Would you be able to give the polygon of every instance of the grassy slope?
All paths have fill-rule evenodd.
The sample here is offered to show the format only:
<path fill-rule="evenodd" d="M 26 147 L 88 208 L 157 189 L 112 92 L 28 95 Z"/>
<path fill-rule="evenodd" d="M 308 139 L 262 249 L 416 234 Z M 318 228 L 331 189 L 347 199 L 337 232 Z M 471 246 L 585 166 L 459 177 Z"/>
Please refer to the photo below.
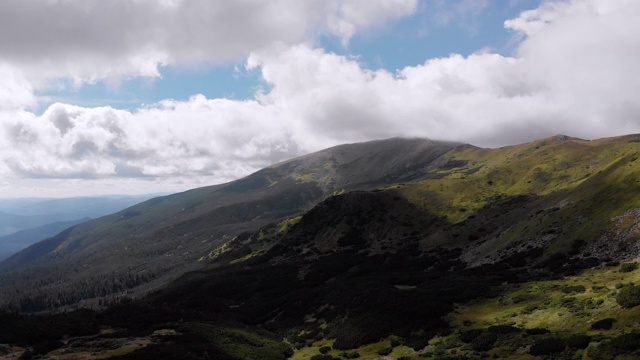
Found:
<path fill-rule="evenodd" d="M 453 330 L 451 335 L 434 339 L 426 350 L 432 354 L 468 353 L 471 357 L 473 353 L 458 337 L 461 332 L 471 329 L 483 329 L 497 325 L 509 325 L 524 329 L 545 328 L 551 331 L 551 335 L 543 335 L 565 338 L 575 335 L 589 335 L 592 341 L 586 350 L 566 349 L 564 353 L 554 355 L 555 358 L 574 358 L 581 355 L 586 359 L 614 358 L 607 346 L 613 338 L 639 329 L 640 307 L 626 309 L 617 304 L 615 299 L 619 286 L 640 281 L 640 271 L 636 270 L 628 273 L 621 272 L 618 267 L 589 270 L 579 275 L 556 280 L 531 282 L 514 286 L 500 297 L 492 299 L 479 299 L 470 303 L 457 305 L 456 311 L 447 316 Z M 496 355 L 502 358 L 521 359 L 537 358 L 528 354 L 528 348 L 537 337 L 518 335 L 521 339 L 509 339 L 499 340 L 495 348 L 489 351 L 490 356 Z M 616 321 L 610 330 L 592 329 L 592 323 L 607 318 L 612 318 Z M 584 286 L 585 291 L 569 292 L 568 287 Z M 630 354 L 617 356 L 621 359 Z"/>
<path fill-rule="evenodd" d="M 549 253 L 570 252 L 577 239 L 594 244 L 608 233 L 623 234 L 629 232 L 633 241 L 638 240 L 637 217 L 625 215 L 640 205 L 640 169 L 637 165 L 640 149 L 637 135 L 592 141 L 555 137 L 517 146 L 490 150 L 470 146 L 447 153 L 448 161 L 435 178 L 392 187 L 414 204 L 427 211 L 447 219 L 453 226 L 429 237 L 431 245 L 444 243 L 464 245 L 468 238 L 451 236 L 454 232 L 465 232 L 476 221 L 487 227 L 509 224 L 487 241 L 486 252 L 504 249 L 524 240 L 530 241 L 550 230 L 555 234 L 546 248 Z M 453 336 L 436 337 L 422 353 L 404 346 L 395 347 L 392 357 L 425 355 L 429 358 L 443 358 L 447 356 L 480 356 L 458 340 L 456 333 L 470 327 L 463 326 L 463 320 L 472 321 L 471 328 L 486 328 L 492 325 L 514 324 L 521 328 L 545 327 L 560 336 L 587 334 L 596 338 L 591 347 L 637 327 L 640 308 L 622 309 L 615 301 L 615 284 L 640 281 L 639 272 L 621 274 L 615 269 L 588 271 L 581 275 L 560 280 L 534 282 L 511 288 L 507 286 L 501 290 L 507 293 L 498 298 L 461 305 L 448 317 L 454 330 Z M 511 358 L 535 359 L 526 352 L 537 336 L 532 336 L 524 342 L 507 337 L 498 341 L 499 346 L 489 354 Z M 515 215 L 489 219 L 485 213 L 497 200 L 527 195 L 530 204 L 521 206 L 523 210 Z M 356 349 L 364 359 L 382 358 L 376 351 L 389 346 L 390 338 Z M 331 341 L 321 340 L 296 352 L 294 359 L 304 359 L 316 354 L 321 346 L 330 345 Z M 613 330 L 604 333 L 590 328 L 591 322 L 611 316 L 617 320 Z M 586 293 L 569 295 L 562 292 L 562 287 L 584 285 Z M 587 246 L 586 255 L 599 255 Z M 569 358 L 583 354 L 577 349 L 575 354 L 564 354 Z M 342 351 L 333 350 L 330 354 L 337 356 Z M 596 358 L 607 355 L 596 352 Z M 617 256 L 624 258 L 624 252 Z"/>
<path fill-rule="evenodd" d="M 613 226 L 611 219 L 640 206 L 640 168 L 637 162 L 640 152 L 637 136 L 622 137 L 589 141 L 569 138 L 555 137 L 521 145 L 492 150 L 468 147 L 448 153 L 449 163 L 459 166 L 439 171 L 442 178 L 425 180 L 407 184 L 399 189 L 407 199 L 425 209 L 446 218 L 453 223 L 460 223 L 499 197 L 510 197 L 522 195 L 534 196 L 540 200 L 534 213 L 518 221 L 505 231 L 497 235 L 493 249 L 503 248 L 520 240 L 535 237 L 552 228 L 561 228 L 562 235 L 551 245 L 554 251 L 566 251 L 575 240 L 593 241 L 607 229 Z"/>
<path fill-rule="evenodd" d="M 624 273 L 618 267 L 590 270 L 578 275 L 556 280 L 530 282 L 522 284 L 506 285 L 501 296 L 489 299 L 480 299 L 459 305 L 445 318 L 451 326 L 451 333 L 434 337 L 424 349 L 416 351 L 401 344 L 402 340 L 394 336 L 348 351 L 360 353 L 362 359 L 387 359 L 378 354 L 379 350 L 390 348 L 393 340 L 399 340 L 400 344 L 395 346 L 388 359 L 394 359 L 404 356 L 414 359 L 479 359 L 485 357 L 512 359 L 537 359 L 541 358 L 529 354 L 529 348 L 537 340 L 550 337 L 565 339 L 577 335 L 587 335 L 592 338 L 586 351 L 568 347 L 562 352 L 553 354 L 549 359 L 631 359 L 640 354 L 626 351 L 616 356 L 615 351 L 610 348 L 611 340 L 623 334 L 638 330 L 640 323 L 640 306 L 628 309 L 622 308 L 615 299 L 621 285 L 640 282 L 640 270 Z M 513 326 L 518 329 L 513 334 L 499 335 L 494 347 L 487 351 L 474 351 L 470 345 L 460 340 L 460 334 L 474 329 L 486 331 L 493 326 Z M 323 339 L 311 342 L 307 346 L 296 351 L 292 359 L 297 360 L 308 359 L 319 352 L 320 347 L 332 345 L 333 341 Z M 610 317 L 616 321 L 610 330 L 597 330 L 590 327 L 594 322 Z M 549 329 L 548 334 L 536 335 L 527 334 L 526 329 Z M 584 286 L 584 292 L 568 290 L 577 286 Z M 339 356 L 343 351 L 333 350 L 329 354 Z"/>

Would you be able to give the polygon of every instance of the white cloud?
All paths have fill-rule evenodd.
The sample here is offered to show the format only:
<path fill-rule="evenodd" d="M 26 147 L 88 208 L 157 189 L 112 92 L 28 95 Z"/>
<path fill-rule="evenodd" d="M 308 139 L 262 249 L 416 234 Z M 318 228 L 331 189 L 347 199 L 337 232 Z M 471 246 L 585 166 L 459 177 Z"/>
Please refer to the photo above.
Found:
<path fill-rule="evenodd" d="M 240 102 L 221 99 L 208 100 L 201 96 L 195 96 L 186 102 L 166 101 L 153 108 L 131 112 L 104 107 L 98 108 L 85 108 L 62 104 L 53 104 L 40 118 L 28 115 L 2 121 L 0 131 L 4 136 L 0 151 L 0 158 L 13 174 L 26 177 L 46 177 L 93 178 L 112 177 L 215 176 L 219 180 L 227 180 L 241 176 L 252 170 L 298 153 L 297 145 L 287 138 L 287 130 L 274 121 L 277 117 L 254 101 Z"/>
<path fill-rule="evenodd" d="M 463 0 L 453 3 L 451 1 L 443 0 L 434 0 L 429 3 L 428 7 L 431 8 L 434 18 L 439 25 L 447 25 L 454 21 L 469 33 L 474 35 L 477 33 L 479 24 L 478 18 L 489 5 L 489 0 Z"/>
<path fill-rule="evenodd" d="M 327 52 L 307 44 L 292 45 L 286 43 L 253 51 L 246 62 L 248 67 L 260 70 L 271 89 L 248 102 L 195 96 L 187 101 L 167 101 L 133 112 L 108 108 L 86 108 L 54 103 L 41 117 L 20 110 L 20 104 L 30 103 L 29 91 L 23 92 L 0 116 L 0 172 L 3 176 L 93 178 L 106 189 L 119 177 L 125 178 L 128 186 L 141 188 L 151 180 L 166 187 L 188 187 L 233 179 L 277 161 L 335 144 L 395 136 L 421 136 L 495 146 L 511 144 L 560 133 L 587 138 L 596 138 L 640 131 L 640 79 L 637 68 L 640 59 L 640 1 L 579 1 L 546 4 L 504 24 L 524 36 L 514 58 L 488 53 L 432 59 L 418 66 L 404 68 L 397 73 L 365 69 L 355 60 Z M 373 26 L 385 20 L 374 11 L 360 19 L 353 18 L 347 10 L 337 11 L 333 2 L 313 5 L 335 7 L 329 11 L 357 26 Z M 17 89 L 28 88 L 29 83 L 15 70 L 0 67 Z M 220 55 L 202 55 L 216 61 L 250 50 L 255 45 L 247 43 Z M 326 27 L 347 39 L 350 31 Z M 194 40 L 193 44 L 184 44 L 186 51 L 204 40 Z M 305 37 L 302 33 L 291 38 L 293 42 Z M 240 40 L 254 35 L 237 35 Z M 173 6 L 196 3 L 176 2 Z M 168 51 L 164 59 L 174 59 Z M 150 58 L 140 56 L 141 64 Z M 148 3 L 136 2 L 134 8 Z M 343 5 L 356 6 L 357 1 Z"/>
<path fill-rule="evenodd" d="M 19 70 L 6 64 L 0 63 L 0 111 L 10 111 L 19 110 L 35 104 L 35 98 L 31 84 L 27 81 Z"/>
<path fill-rule="evenodd" d="M 72 78 L 77 86 L 105 79 L 113 81 L 131 76 L 160 77 L 159 65 L 192 65 L 240 60 L 253 51 L 277 43 L 292 45 L 305 40 L 323 29 L 348 41 L 355 31 L 382 23 L 390 19 L 412 14 L 417 0 L 383 0 L 362 2 L 358 0 L 251 0 L 217 1 L 174 0 L 161 2 L 150 0 L 119 0 L 37 1 L 8 0 L 0 2 L 0 60 L 11 64 L 29 74 L 29 81 L 37 87 L 50 86 L 55 79 Z"/>
<path fill-rule="evenodd" d="M 343 46 L 347 46 L 351 37 L 354 35 L 357 29 L 366 28 L 372 26 L 379 25 L 390 19 L 399 18 L 415 12 L 417 8 L 417 0 L 412 1 L 400 0 L 389 0 L 377 2 L 372 2 L 369 0 L 347 0 L 339 2 L 334 1 L 333 5 L 335 10 L 331 12 L 332 15 L 328 17 L 327 24 L 330 32 L 341 37 Z"/>

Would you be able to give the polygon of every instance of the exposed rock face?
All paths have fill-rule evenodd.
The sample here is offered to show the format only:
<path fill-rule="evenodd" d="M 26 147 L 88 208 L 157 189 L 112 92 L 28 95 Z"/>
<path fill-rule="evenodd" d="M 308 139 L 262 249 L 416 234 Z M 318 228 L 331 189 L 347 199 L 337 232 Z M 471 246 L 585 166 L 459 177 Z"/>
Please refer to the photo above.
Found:
<path fill-rule="evenodd" d="M 594 256 L 601 258 L 608 258 L 623 261 L 633 259 L 640 257 L 640 227 L 640 208 L 635 208 L 627 211 L 622 215 L 612 218 L 613 227 L 589 245 L 587 251 Z"/>

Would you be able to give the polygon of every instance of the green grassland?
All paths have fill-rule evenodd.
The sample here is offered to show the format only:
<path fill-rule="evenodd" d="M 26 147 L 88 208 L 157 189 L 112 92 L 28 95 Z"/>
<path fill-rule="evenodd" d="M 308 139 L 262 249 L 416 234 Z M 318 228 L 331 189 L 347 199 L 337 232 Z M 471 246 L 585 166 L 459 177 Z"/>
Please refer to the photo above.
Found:
<path fill-rule="evenodd" d="M 472 359 L 474 354 L 469 350 L 469 346 L 460 341 L 460 334 L 473 329 L 489 329 L 496 326 L 512 326 L 518 329 L 515 333 L 498 339 L 496 346 L 487 352 L 491 356 L 495 355 L 502 358 L 521 359 L 537 358 L 528 353 L 532 344 L 541 338 L 556 337 L 562 339 L 583 335 L 590 337 L 587 349 L 578 349 L 568 346 L 562 351 L 551 354 L 552 358 L 575 359 L 614 359 L 635 358 L 639 356 L 640 343 L 625 349 L 616 348 L 615 339 L 627 334 L 632 334 L 640 328 L 640 307 L 624 308 L 617 303 L 616 296 L 623 287 L 640 282 L 640 272 L 636 270 L 629 272 L 622 272 L 619 267 L 589 270 L 579 275 L 556 280 L 538 281 L 515 285 L 505 285 L 506 292 L 501 296 L 491 299 L 481 299 L 465 304 L 459 304 L 447 318 L 452 328 L 452 335 L 433 339 L 427 351 L 450 353 L 469 353 Z M 600 329 L 594 324 L 604 319 L 614 319 L 611 329 Z M 527 329 L 547 329 L 549 334 L 528 335 Z"/>
<path fill-rule="evenodd" d="M 495 235 L 486 249 L 492 251 L 506 248 L 524 240 L 531 240 L 547 233 L 562 234 L 556 237 L 550 247 L 550 253 L 569 251 L 576 241 L 591 243 L 611 230 L 624 235 L 634 226 L 636 219 L 627 212 L 640 207 L 640 167 L 637 161 L 640 151 L 636 136 L 591 141 L 561 137 L 555 137 L 526 144 L 498 149 L 484 149 L 468 146 L 447 153 L 449 166 L 442 166 L 436 178 L 405 184 L 396 188 L 406 199 L 429 212 L 445 218 L 452 224 L 462 224 L 483 209 L 501 199 L 527 196 L 533 204 L 523 211 L 505 228 Z M 629 240 L 638 240 L 638 232 L 633 230 Z M 495 223 L 497 219 L 484 219 L 486 223 Z"/>

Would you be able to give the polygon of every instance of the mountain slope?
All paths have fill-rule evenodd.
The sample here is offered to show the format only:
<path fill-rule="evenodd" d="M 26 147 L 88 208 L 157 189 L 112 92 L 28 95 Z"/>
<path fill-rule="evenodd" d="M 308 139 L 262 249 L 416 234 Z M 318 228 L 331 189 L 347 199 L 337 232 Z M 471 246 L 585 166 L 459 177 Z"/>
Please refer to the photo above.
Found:
<path fill-rule="evenodd" d="M 21 284 L 13 287 L 16 291 L 11 297 L 3 299 L 5 304 L 18 304 L 21 298 L 46 290 L 49 298 L 42 298 L 43 307 L 54 306 L 64 299 L 63 303 L 73 303 L 84 298 L 107 295 L 137 285 L 157 286 L 187 270 L 202 266 L 196 260 L 243 231 L 255 230 L 270 223 L 302 212 L 309 209 L 330 194 L 357 189 L 370 189 L 399 182 L 430 177 L 440 167 L 442 154 L 462 145 L 419 139 L 391 139 L 358 144 L 343 145 L 271 166 L 242 179 L 226 184 L 197 189 L 179 194 L 153 199 L 115 214 L 81 224 L 45 242 L 38 244 L 0 263 L 0 271 L 5 273 L 0 279 L 0 286 L 10 286 L 18 280 Z M 44 274 L 65 280 L 38 287 Z"/>
<path fill-rule="evenodd" d="M 84 284 L 82 296 L 104 294 L 108 303 L 121 302 L 96 316 L 91 312 L 70 315 L 77 333 L 85 323 L 124 329 L 133 334 L 152 334 L 158 329 L 185 333 L 126 355 L 126 359 L 160 358 L 197 348 L 194 358 L 207 358 L 217 333 L 244 333 L 236 338 L 218 337 L 217 343 L 225 342 L 228 358 L 241 359 L 265 342 L 248 336 L 258 334 L 272 340 L 286 338 L 277 349 L 276 358 L 287 358 L 294 347 L 293 359 L 305 359 L 329 350 L 329 356 L 379 358 L 390 354 L 396 358 L 477 359 L 492 357 L 535 359 L 539 354 L 551 358 L 634 358 L 640 355 L 635 327 L 640 301 L 638 287 L 628 282 L 638 277 L 637 263 L 617 266 L 617 261 L 637 257 L 640 232 L 640 169 L 636 164 L 640 148 L 638 135 L 590 141 L 560 136 L 500 149 L 483 149 L 464 144 L 417 156 L 413 166 L 380 142 L 327 149 L 345 155 L 330 167 L 324 152 L 279 164 L 236 182 L 143 203 L 155 217 L 175 205 L 196 212 L 204 208 L 195 195 L 204 190 L 220 205 L 202 213 L 209 215 L 180 218 L 169 226 L 170 216 L 160 218 L 178 240 L 183 233 L 209 235 L 226 228 L 225 235 L 194 252 L 199 265 L 134 303 L 108 295 L 151 280 L 131 265 L 120 278 L 107 272 L 89 278 L 93 293 Z M 76 300 L 65 286 L 82 284 L 82 277 L 60 281 L 55 272 L 75 264 L 80 275 L 100 268 L 97 260 L 91 266 L 76 256 L 99 244 L 87 236 L 76 248 L 70 240 L 84 223 L 23 252 L 22 256 L 36 259 L 33 266 L 4 275 L 4 282 L 45 269 L 48 277 L 38 276 L 37 295 L 11 301 L 8 309 L 37 310 L 50 293 Z M 146 215 L 139 206 L 110 219 L 114 227 L 132 224 Z M 149 261 L 172 261 L 170 256 L 149 254 Z M 382 149 L 376 156 L 388 156 L 383 163 L 364 155 Z M 284 211 L 303 203 L 310 208 L 297 211 Z M 613 331 L 594 327 L 603 319 Z M 217 329 L 204 338 L 201 330 L 213 327 Z M 154 223 L 136 223 L 153 230 Z M 307 200 L 320 193 L 316 203 Z M 57 253 L 61 262 L 52 262 Z"/>
<path fill-rule="evenodd" d="M 590 141 L 560 136 L 508 148 L 487 150 L 468 146 L 459 147 L 444 155 L 439 168 L 430 178 L 372 191 L 343 193 L 326 199 L 306 213 L 237 237 L 208 254 L 209 268 L 186 274 L 140 304 L 148 309 L 171 308 L 183 317 L 229 319 L 282 334 L 305 355 L 304 347 L 318 343 L 334 347 L 334 356 L 347 349 L 365 351 L 384 338 L 404 345 L 401 353 L 414 357 L 435 351 L 455 357 L 448 344 L 472 359 L 486 357 L 482 352 L 502 345 L 493 353 L 511 358 L 528 358 L 532 343 L 546 344 L 548 329 L 531 330 L 532 339 L 520 340 L 528 324 L 514 313 L 504 313 L 494 308 L 475 310 L 500 314 L 501 318 L 474 325 L 478 334 L 487 333 L 487 344 L 466 346 L 464 334 L 450 336 L 449 326 L 457 326 L 462 333 L 473 328 L 463 324 L 454 306 L 475 299 L 491 298 L 502 306 L 513 303 L 514 308 L 527 314 L 538 309 L 549 309 L 546 314 L 557 314 L 558 307 L 569 308 L 574 328 L 560 328 L 561 319 L 536 318 L 536 327 L 550 326 L 558 338 L 578 336 L 595 321 L 578 314 L 581 306 L 600 306 L 573 294 L 586 291 L 571 283 L 583 278 L 572 277 L 557 286 L 543 281 L 581 273 L 584 269 L 604 267 L 639 256 L 640 225 L 640 168 L 634 164 L 640 153 L 638 135 Z M 631 328 L 626 318 L 639 310 L 621 311 L 614 299 L 626 276 L 609 270 L 606 277 L 594 279 L 594 294 L 603 286 L 608 294 L 605 308 L 592 312 L 600 317 L 625 315 L 624 328 Z M 624 336 L 619 331 L 596 338 L 603 343 L 593 352 L 599 354 L 627 354 L 635 349 L 615 348 Z M 566 348 L 567 359 L 577 355 L 572 340 L 556 340 L 561 349 L 549 353 L 561 353 Z M 540 283 L 544 291 L 514 295 L 522 283 L 535 290 Z M 435 334 L 452 342 L 434 346 L 426 346 Z M 508 319 L 518 319 L 520 328 L 513 328 Z M 442 319 L 447 314 L 454 319 L 451 325 Z M 473 318 L 473 312 L 465 311 L 465 316 Z M 533 306 L 525 309 L 519 303 Z"/>

